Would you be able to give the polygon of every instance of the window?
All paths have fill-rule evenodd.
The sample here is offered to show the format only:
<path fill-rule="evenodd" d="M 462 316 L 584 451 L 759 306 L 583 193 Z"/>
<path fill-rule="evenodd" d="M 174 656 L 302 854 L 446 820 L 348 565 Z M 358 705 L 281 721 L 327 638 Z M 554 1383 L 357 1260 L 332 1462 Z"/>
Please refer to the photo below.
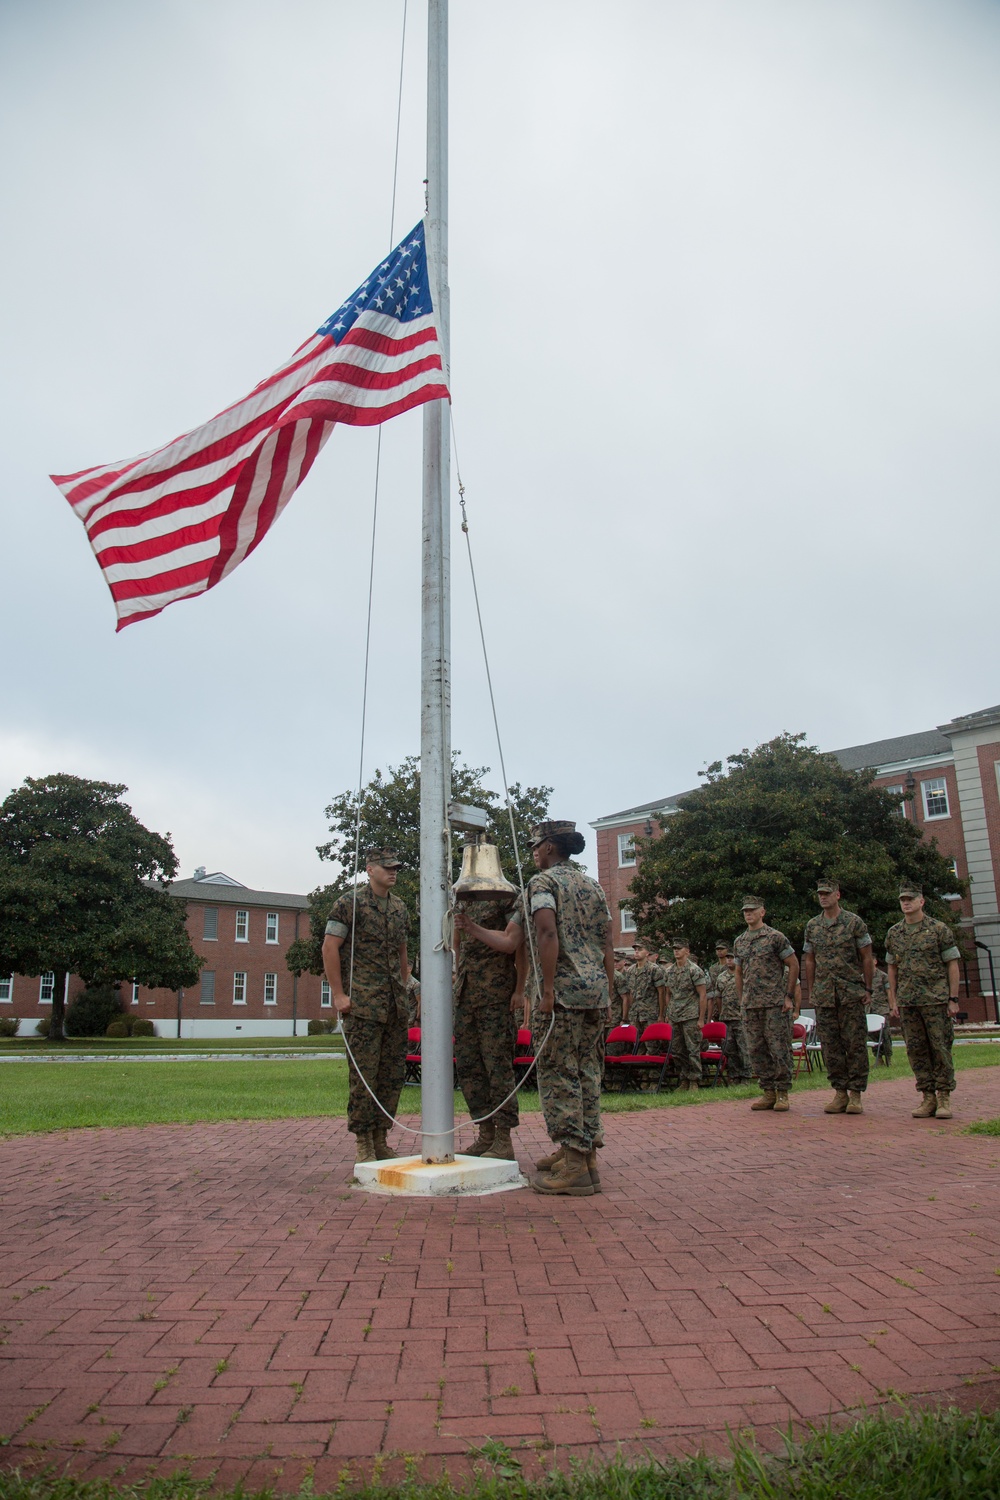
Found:
<path fill-rule="evenodd" d="M 248 942 L 248 926 L 249 914 L 247 910 L 236 910 L 236 923 L 235 940 L 238 942 Z"/>
<path fill-rule="evenodd" d="M 136 1006 L 139 1002 L 139 984 L 133 979 L 132 984 L 131 1003 Z"/>
<path fill-rule="evenodd" d="M 883 788 L 887 793 L 899 799 L 898 811 L 901 816 L 906 817 L 906 803 L 903 799 L 904 795 L 904 786 L 900 784 L 890 786 Z"/>
<path fill-rule="evenodd" d="M 636 855 L 634 847 L 634 834 L 619 834 L 617 838 L 618 850 L 618 864 L 620 868 L 636 866 Z"/>
<path fill-rule="evenodd" d="M 956 901 L 961 899 L 960 893 L 956 891 L 949 893 L 942 893 L 942 899 Z M 949 862 L 953 873 L 957 880 L 960 879 L 957 858 L 952 858 Z"/>
<path fill-rule="evenodd" d="M 946 783 L 944 776 L 921 782 L 925 819 L 945 818 L 950 816 Z"/>
<path fill-rule="evenodd" d="M 55 981 L 55 976 L 53 972 L 49 972 L 40 976 L 39 1000 L 39 1004 L 51 1004 L 53 1000 Z"/>
<path fill-rule="evenodd" d="M 277 973 L 265 973 L 264 978 L 264 1005 L 277 1005 Z"/>
<path fill-rule="evenodd" d="M 12 1003 L 13 995 L 13 976 L 4 978 L 0 978 L 0 1003 Z"/>
<path fill-rule="evenodd" d="M 203 939 L 209 941 L 216 941 L 218 938 L 218 908 L 205 907 L 204 910 L 204 922 Z"/>
<path fill-rule="evenodd" d="M 329 1009 L 332 1005 L 332 992 L 330 984 L 328 980 L 324 979 L 321 982 L 321 1007 Z"/>
<path fill-rule="evenodd" d="M 233 977 L 233 1005 L 242 1005 L 246 1004 L 246 987 L 247 975 L 245 971 L 236 971 Z"/>
<path fill-rule="evenodd" d="M 633 914 L 628 909 L 622 909 L 620 913 L 620 928 L 622 933 L 632 933 L 637 930 Z"/>
<path fill-rule="evenodd" d="M 266 915 L 265 942 L 269 944 L 277 944 L 279 941 L 279 915 L 275 912 L 268 912 Z"/>
<path fill-rule="evenodd" d="M 215 982 L 216 976 L 215 971 L 203 970 L 200 976 L 200 984 L 201 988 L 200 1003 L 204 1005 L 215 1005 Z"/>

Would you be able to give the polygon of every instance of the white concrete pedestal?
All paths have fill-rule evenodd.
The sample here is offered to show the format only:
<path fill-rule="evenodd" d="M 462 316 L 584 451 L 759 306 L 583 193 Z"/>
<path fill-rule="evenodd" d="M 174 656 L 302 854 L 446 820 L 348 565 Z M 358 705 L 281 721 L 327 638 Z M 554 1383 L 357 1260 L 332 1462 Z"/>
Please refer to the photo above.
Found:
<path fill-rule="evenodd" d="M 390 1160 L 355 1164 L 354 1173 L 356 1182 L 361 1187 L 374 1192 L 426 1196 L 480 1195 L 529 1186 L 516 1162 L 457 1155 L 453 1162 L 445 1164 L 425 1164 L 420 1156 L 402 1157 Z"/>

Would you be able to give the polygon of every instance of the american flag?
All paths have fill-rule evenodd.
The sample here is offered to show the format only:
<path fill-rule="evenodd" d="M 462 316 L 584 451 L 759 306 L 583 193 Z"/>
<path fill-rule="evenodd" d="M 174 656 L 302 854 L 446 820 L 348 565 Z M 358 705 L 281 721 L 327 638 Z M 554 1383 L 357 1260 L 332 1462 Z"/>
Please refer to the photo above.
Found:
<path fill-rule="evenodd" d="M 257 546 L 307 474 L 336 422 L 373 426 L 422 403 L 448 397 L 429 284 L 422 222 L 294 354 L 245 398 L 201 426 L 158 449 L 130 460 L 52 477 L 84 525 L 116 606 L 118 628 L 155 615 L 172 602 L 199 594 L 221 582 Z"/>

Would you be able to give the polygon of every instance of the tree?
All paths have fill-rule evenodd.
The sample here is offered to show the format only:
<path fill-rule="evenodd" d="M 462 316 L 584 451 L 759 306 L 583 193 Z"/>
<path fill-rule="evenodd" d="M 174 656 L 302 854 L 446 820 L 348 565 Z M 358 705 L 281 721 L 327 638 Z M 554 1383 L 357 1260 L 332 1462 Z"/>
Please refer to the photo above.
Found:
<path fill-rule="evenodd" d="M 0 972 L 29 974 L 54 973 L 55 980 L 49 1038 L 63 1039 L 65 976 L 78 972 L 88 985 L 115 984 L 132 978 L 144 986 L 174 988 L 196 983 L 202 961 L 194 953 L 185 926 L 185 909 L 163 887 L 176 874 L 177 862 L 169 839 L 145 828 L 120 799 L 127 787 L 58 774 L 26 781 L 0 804 Z"/>
<path fill-rule="evenodd" d="M 785 933 L 800 951 L 805 924 L 818 911 L 814 887 L 821 874 L 840 880 L 845 905 L 863 915 L 877 945 L 881 943 L 889 926 L 900 919 L 898 888 L 901 877 L 920 882 L 927 896 L 927 910 L 955 927 L 954 914 L 939 898 L 942 893 L 965 889 L 935 843 L 899 814 L 899 795 L 874 786 L 872 771 L 846 771 L 834 757 L 804 744 L 805 735 L 784 734 L 750 751 L 746 749 L 708 767 L 706 785 L 682 798 L 677 813 L 664 818 L 661 838 L 636 840 L 640 863 L 624 905 L 635 913 L 638 930 L 666 943 L 674 933 L 684 932 L 699 955 L 708 955 L 716 939 L 742 931 L 741 903 L 745 894 L 759 895 L 765 902 L 768 922 Z"/>
<path fill-rule="evenodd" d="M 365 850 L 380 846 L 396 850 L 404 862 L 395 890 L 407 906 L 414 932 L 419 921 L 419 806 L 420 784 L 419 756 L 410 756 L 385 775 L 378 769 L 360 794 L 361 821 L 358 858 L 363 875 Z M 332 838 L 316 849 L 320 856 L 341 866 L 336 880 L 310 893 L 310 935 L 289 946 L 287 964 L 292 973 L 322 973 L 321 950 L 325 926 L 333 901 L 352 885 L 359 799 L 357 791 L 344 791 L 325 810 Z M 487 837 L 497 845 L 507 877 L 517 884 L 515 856 L 507 807 L 503 797 L 485 787 L 482 779 L 490 774 L 488 767 L 470 768 L 460 764 L 455 751 L 452 766 L 452 800 L 485 808 L 489 817 Z M 530 828 L 546 818 L 552 787 L 540 786 L 523 788 L 517 782 L 509 787 L 524 879 L 535 873 L 529 846 Z M 456 880 L 461 868 L 463 836 L 455 833 L 452 838 L 452 875 Z"/>

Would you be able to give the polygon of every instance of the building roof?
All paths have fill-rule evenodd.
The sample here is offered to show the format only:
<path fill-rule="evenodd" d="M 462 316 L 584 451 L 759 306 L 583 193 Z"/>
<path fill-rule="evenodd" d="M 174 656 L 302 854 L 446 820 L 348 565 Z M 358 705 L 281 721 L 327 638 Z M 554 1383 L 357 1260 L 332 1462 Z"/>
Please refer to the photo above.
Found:
<path fill-rule="evenodd" d="M 949 735 L 1000 722 L 1000 704 L 956 719 L 938 728 L 848 747 L 832 752 L 846 770 L 858 770 L 931 758 L 953 753 Z M 590 826 L 600 828 L 642 819 L 676 807 L 680 800 L 691 793 L 679 793 L 605 816 L 594 821 Z"/>
<path fill-rule="evenodd" d="M 228 904 L 240 907 L 252 907 L 285 908 L 308 910 L 310 899 L 305 895 L 253 890 L 244 886 L 218 883 L 202 879 L 182 879 L 171 882 L 168 888 L 170 894 L 180 899 L 190 900 L 194 899 L 212 905 Z"/>

